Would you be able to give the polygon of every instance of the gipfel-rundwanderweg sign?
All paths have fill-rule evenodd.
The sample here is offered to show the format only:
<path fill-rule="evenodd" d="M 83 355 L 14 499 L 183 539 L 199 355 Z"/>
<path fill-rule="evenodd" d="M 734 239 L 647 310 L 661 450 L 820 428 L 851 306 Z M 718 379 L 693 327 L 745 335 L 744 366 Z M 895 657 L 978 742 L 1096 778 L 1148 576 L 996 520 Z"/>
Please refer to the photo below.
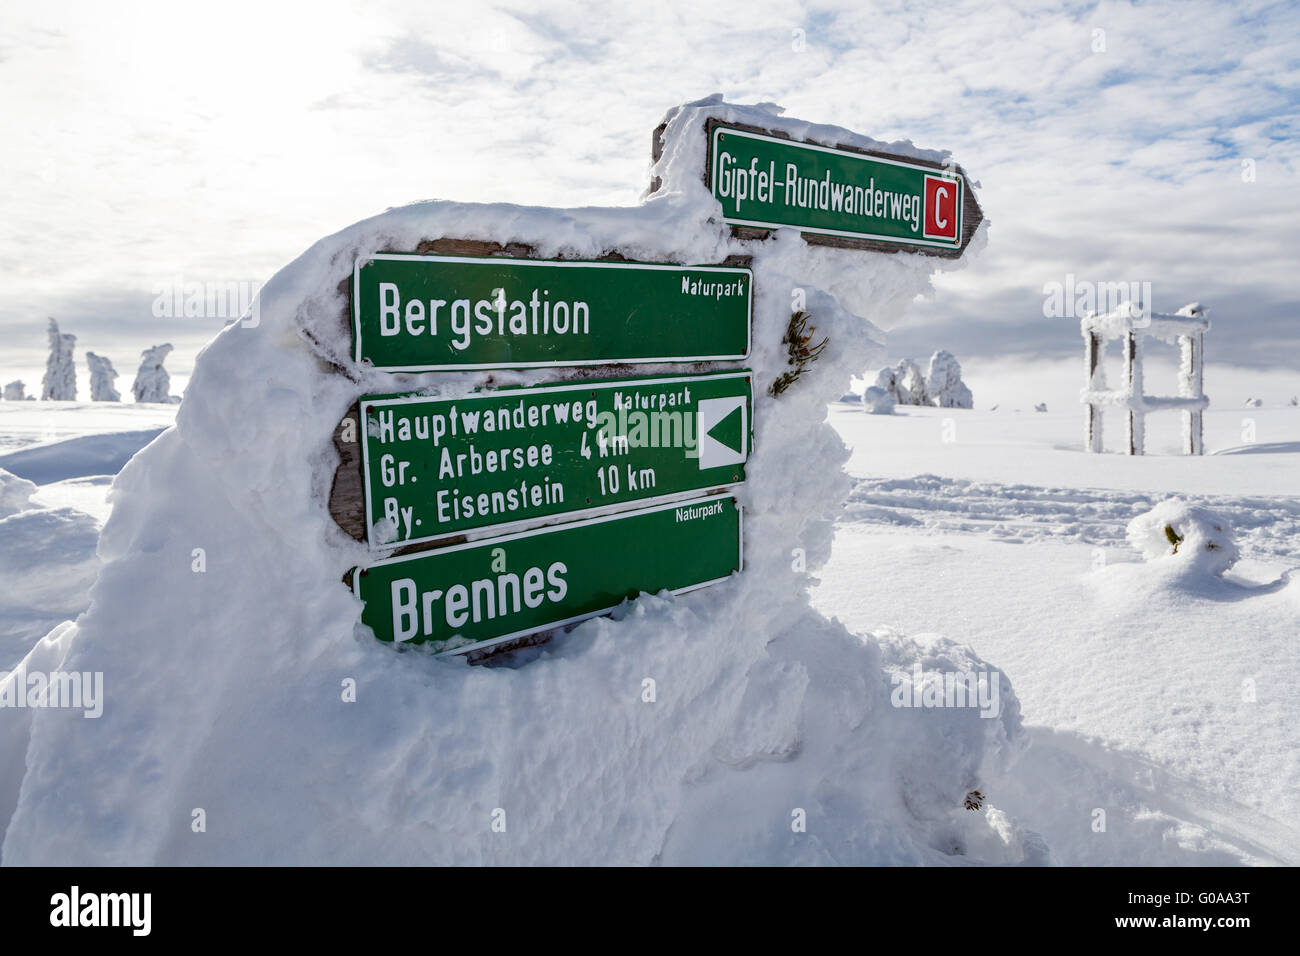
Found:
<path fill-rule="evenodd" d="M 451 400 L 412 395 L 362 398 L 360 406 L 367 537 L 373 549 L 442 539 L 458 532 L 598 510 L 609 506 L 731 486 L 743 482 L 751 441 L 752 399 L 751 372 L 738 372 L 580 381 L 538 387 L 504 388 Z"/>
<path fill-rule="evenodd" d="M 392 371 L 460 370 L 675 361 L 741 360 L 749 353 L 752 272 L 744 267 L 655 264 L 620 261 L 573 261 L 443 255 L 378 254 L 355 263 L 352 292 L 354 360 Z"/>
<path fill-rule="evenodd" d="M 964 239 L 965 179 L 956 171 L 912 161 L 793 140 L 720 124 L 711 127 L 709 183 L 713 196 L 721 203 L 726 224 L 765 228 L 794 227 L 809 234 L 872 242 L 888 246 L 960 253 Z"/>
<path fill-rule="evenodd" d="M 404 643 L 432 643 L 440 653 L 458 653 L 487 647 L 603 614 L 643 592 L 684 592 L 718 582 L 742 569 L 741 507 L 732 496 L 714 495 L 682 502 L 664 504 L 382 560 L 352 575 L 354 592 L 364 603 L 362 618 L 380 640 Z"/>

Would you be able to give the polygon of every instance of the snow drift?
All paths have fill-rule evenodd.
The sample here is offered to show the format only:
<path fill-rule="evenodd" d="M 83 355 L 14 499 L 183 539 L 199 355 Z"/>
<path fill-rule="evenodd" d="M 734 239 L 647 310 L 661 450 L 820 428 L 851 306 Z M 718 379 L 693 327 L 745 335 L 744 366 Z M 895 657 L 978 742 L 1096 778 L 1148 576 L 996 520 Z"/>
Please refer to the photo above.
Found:
<path fill-rule="evenodd" d="M 82 436 L 20 449 L 0 457 L 0 468 L 41 485 L 73 478 L 117 474 L 135 454 L 163 432 L 162 428 L 144 429 Z"/>
<path fill-rule="evenodd" d="M 103 717 L 47 708 L 0 711 L 0 858 L 5 864 L 366 863 L 927 863 L 967 853 L 998 862 L 1042 861 L 1039 845 L 997 814 L 965 811 L 962 798 L 1014 755 L 1022 740 L 1018 703 L 1007 685 L 993 720 L 972 709 L 930 710 L 890 706 L 891 675 L 932 654 L 902 639 L 856 635 L 809 607 L 810 573 L 828 559 L 832 517 L 848 492 L 844 445 L 826 422 L 826 400 L 851 371 L 881 357 L 874 327 L 857 315 L 892 317 L 926 287 L 932 270 L 955 265 L 928 257 L 810 248 L 788 229 L 763 244 L 736 240 L 714 220 L 718 209 L 700 181 L 708 116 L 941 160 L 944 155 L 782 119 L 767 108 L 729 106 L 715 98 L 670 112 L 658 192 L 636 207 L 561 210 L 434 201 L 393 210 L 320 241 L 263 287 L 257 326 L 229 325 L 201 353 L 175 425 L 132 459 L 118 477 L 98 552 L 104 563 L 83 616 L 54 630 L 29 653 L 26 668 L 104 673 Z M 325 503 L 337 458 L 331 434 L 357 395 L 426 388 L 451 397 L 484 385 L 526 384 L 582 375 L 573 369 L 396 375 L 353 365 L 342 287 L 358 257 L 445 236 L 532 244 L 539 256 L 592 258 L 614 249 L 639 260 L 711 263 L 737 253 L 755 257 L 754 352 L 745 364 L 755 372 L 755 450 L 740 497 L 745 509 L 745 572 L 720 585 L 682 596 L 648 595 L 494 667 L 381 644 L 359 622 L 360 606 L 339 578 L 371 556 L 329 519 Z M 775 400 L 766 389 L 788 367 L 782 342 L 794 287 L 807 289 L 807 308 L 831 344 L 809 373 Z M 977 669 L 984 666 L 965 649 L 947 648 L 926 667 Z M 678 370 L 677 366 L 636 366 L 636 375 Z"/>

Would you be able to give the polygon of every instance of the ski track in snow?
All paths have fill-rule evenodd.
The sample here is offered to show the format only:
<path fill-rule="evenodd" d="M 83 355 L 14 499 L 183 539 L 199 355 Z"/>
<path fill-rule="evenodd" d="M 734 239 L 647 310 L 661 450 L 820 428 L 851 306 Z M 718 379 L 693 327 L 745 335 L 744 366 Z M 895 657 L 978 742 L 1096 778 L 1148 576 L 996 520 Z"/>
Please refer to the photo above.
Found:
<path fill-rule="evenodd" d="M 1124 535 L 1127 522 L 1172 495 L 1097 489 L 1071 489 L 953 479 L 929 474 L 908 478 L 857 478 L 839 522 L 881 525 L 940 534 L 973 533 L 1008 542 L 1077 540 L 1094 546 L 1130 549 Z M 1254 557 L 1300 562 L 1300 497 L 1244 497 L 1181 495 L 1186 501 L 1222 514 L 1236 532 L 1239 544 Z"/>

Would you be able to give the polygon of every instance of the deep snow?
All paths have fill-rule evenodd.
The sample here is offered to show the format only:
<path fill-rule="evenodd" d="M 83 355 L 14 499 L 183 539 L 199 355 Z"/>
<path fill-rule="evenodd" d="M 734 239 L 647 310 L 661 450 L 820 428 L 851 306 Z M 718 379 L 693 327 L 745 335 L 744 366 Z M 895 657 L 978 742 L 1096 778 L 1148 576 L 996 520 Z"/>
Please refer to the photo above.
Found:
<path fill-rule="evenodd" d="M 881 357 L 871 325 L 853 314 L 890 318 L 928 286 L 930 272 L 955 265 L 916 255 L 869 257 L 843 250 L 811 250 L 789 232 L 759 246 L 734 240 L 710 218 L 717 207 L 699 181 L 708 115 L 870 146 L 866 138 L 713 101 L 671 113 L 661 192 L 637 208 L 554 210 L 432 202 L 391 211 L 321 241 L 262 288 L 259 326 L 226 328 L 200 356 L 175 423 L 119 474 L 97 552 L 104 563 L 84 614 L 33 647 L 26 668 L 103 672 L 107 699 L 100 719 L 49 709 L 6 710 L 1 719 L 3 863 L 370 862 L 751 862 L 1044 862 L 1042 841 L 1002 813 L 963 810 L 964 796 L 1013 760 L 1023 735 L 1012 685 L 997 674 L 1000 708 L 991 720 L 970 709 L 926 711 L 889 706 L 894 674 L 914 664 L 987 673 L 986 666 L 960 645 L 856 636 L 808 606 L 809 574 L 827 558 L 836 504 L 848 490 L 841 443 L 824 421 L 824 402 L 852 372 Z M 615 248 L 634 258 L 702 263 L 752 253 L 756 278 L 753 368 L 757 395 L 753 476 L 740 493 L 746 509 L 746 572 L 725 584 L 676 598 L 646 595 L 611 618 L 593 620 L 510 666 L 474 667 L 380 644 L 358 622 L 358 605 L 339 577 L 370 555 L 333 525 L 323 506 L 336 458 L 330 434 L 357 395 L 433 386 L 452 396 L 483 384 L 527 383 L 575 374 L 569 370 L 398 376 L 352 365 L 339 289 L 358 256 L 445 235 L 532 243 L 541 256 L 593 257 Z M 796 288 L 834 345 L 799 383 L 774 401 L 764 390 L 784 369 L 783 335 Z M 204 811 L 206 831 L 194 831 L 195 810 Z"/>
<path fill-rule="evenodd" d="M 1267 447 L 1232 445 L 1235 409 L 1207 418 L 1207 446 L 1218 454 L 1205 457 L 1086 455 L 1076 435 L 1081 409 L 1046 414 L 901 408 L 898 417 L 880 417 L 835 404 L 829 417 L 854 452 L 848 466 L 856 481 L 837 529 L 832 559 L 822 571 L 813 602 L 854 629 L 890 627 L 915 635 L 940 634 L 963 641 L 1010 676 L 1021 702 L 1031 747 L 1010 772 L 990 782 L 990 801 L 1042 835 L 1057 862 L 1072 864 L 1300 863 L 1300 752 L 1293 729 L 1300 718 L 1300 652 L 1300 502 L 1293 477 L 1300 462 L 1300 408 L 1257 409 L 1274 442 Z M 1188 507 L 1167 505 L 1174 490 L 1193 507 L 1215 514 L 1232 529 L 1243 556 L 1227 571 L 1139 551 L 1126 532 L 1150 513 L 1176 520 Z M 1105 811 L 1105 832 L 1094 831 L 1097 810 Z"/>
<path fill-rule="evenodd" d="M 1300 534 L 1300 409 L 1215 402 L 1206 416 L 1207 457 L 1086 455 L 1079 447 L 1078 379 L 1026 363 L 1021 380 L 964 369 L 981 409 L 901 407 L 888 417 L 825 402 L 855 370 L 885 364 L 874 330 L 810 287 L 835 288 L 847 310 L 889 320 L 937 264 L 912 257 L 811 256 L 787 235 L 759 250 L 754 367 L 760 383 L 776 375 L 791 286 L 809 287 L 811 307 L 834 347 L 781 401 L 760 400 L 748 507 L 746 573 L 735 581 L 678 599 L 650 596 L 492 668 L 382 647 L 364 631 L 338 573 L 367 556 L 323 516 L 332 429 L 355 394 L 436 383 L 453 395 L 488 376 L 338 376 L 337 286 L 358 250 L 406 247 L 445 228 L 538 243 L 544 254 L 590 255 L 620 241 L 644 256 L 706 262 L 745 248 L 706 225 L 688 139 L 666 158 L 666 194 L 637 210 L 538 210 L 434 203 L 393 211 L 321 242 L 266 287 L 259 330 L 230 327 L 203 353 L 177 424 L 128 464 L 112 490 L 114 512 L 94 553 L 113 458 L 83 454 L 97 443 L 127 457 L 177 412 L 173 406 L 0 405 L 0 451 L 26 446 L 16 464 L 42 468 L 40 487 L 8 477 L 0 490 L 0 568 L 16 585 L 0 604 L 1 671 L 27 653 L 28 670 L 103 670 L 109 698 L 102 719 L 49 710 L 0 710 L 0 862 L 442 862 L 1299 863 L 1297 713 Z M 1242 557 L 1222 576 L 1140 558 L 1125 528 L 1175 493 L 1229 523 Z M 926 672 L 995 674 L 1000 713 L 889 706 L 919 662 Z M 1177 451 L 1177 416 L 1151 416 L 1148 450 Z M 1227 387 L 1210 366 L 1206 392 L 1231 395 L 1253 377 L 1242 370 Z M 963 794 L 979 786 L 988 799 L 980 812 L 961 810 Z M 496 373 L 494 383 L 539 381 L 544 373 Z M 195 808 L 206 812 L 207 832 L 192 830 Z M 1038 391 L 1066 381 L 1067 399 Z M 800 548 L 814 577 L 793 567 Z"/>

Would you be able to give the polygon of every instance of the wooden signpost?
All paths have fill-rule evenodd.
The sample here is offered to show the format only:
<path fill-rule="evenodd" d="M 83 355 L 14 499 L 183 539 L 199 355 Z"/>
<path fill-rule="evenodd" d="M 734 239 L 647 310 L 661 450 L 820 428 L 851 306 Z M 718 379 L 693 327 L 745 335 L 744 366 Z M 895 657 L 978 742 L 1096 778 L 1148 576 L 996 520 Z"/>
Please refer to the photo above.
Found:
<path fill-rule="evenodd" d="M 397 373 L 552 368 L 558 380 L 531 386 L 488 387 L 456 398 L 416 393 L 362 395 L 334 436 L 341 460 L 330 493 L 330 513 L 345 531 L 383 555 L 345 576 L 363 604 L 362 619 L 382 641 L 431 645 L 441 654 L 514 646 L 610 610 L 643 592 L 684 592 L 723 581 L 743 568 L 742 506 L 727 490 L 742 487 L 753 442 L 753 373 L 738 366 L 750 353 L 754 277 L 746 256 L 711 265 L 636 262 L 613 250 L 596 260 L 541 259 L 527 245 L 442 237 L 405 252 L 379 252 L 358 259 L 347 288 L 355 365 Z M 778 228 L 796 228 L 810 244 L 955 257 L 962 255 L 983 216 L 961 169 L 860 148 L 793 138 L 782 132 L 709 118 L 704 181 L 736 238 L 761 241 Z M 635 377 L 626 370 L 638 363 L 674 364 L 672 373 Z M 655 159 L 663 152 L 662 126 L 655 135 Z"/>
<path fill-rule="evenodd" d="M 643 591 L 686 591 L 722 580 L 741 569 L 740 505 L 722 491 L 742 485 L 752 442 L 752 373 L 734 365 L 750 353 L 753 273 L 743 261 L 701 266 L 633 262 L 616 255 L 596 262 L 529 258 L 527 248 L 496 246 L 488 256 L 455 253 L 489 244 L 440 239 L 426 254 L 381 253 L 357 260 L 349 289 L 355 363 L 395 372 L 535 368 L 570 370 L 654 362 L 680 365 L 683 374 L 566 380 L 538 386 L 490 388 L 455 400 L 411 393 L 363 396 L 335 437 L 341 460 L 331 491 L 330 511 L 343 529 L 387 556 L 349 573 L 348 580 L 364 604 L 362 619 L 382 641 L 434 644 L 441 653 L 462 653 L 507 645 L 605 612 Z M 470 532 L 493 535 L 467 542 Z"/>

